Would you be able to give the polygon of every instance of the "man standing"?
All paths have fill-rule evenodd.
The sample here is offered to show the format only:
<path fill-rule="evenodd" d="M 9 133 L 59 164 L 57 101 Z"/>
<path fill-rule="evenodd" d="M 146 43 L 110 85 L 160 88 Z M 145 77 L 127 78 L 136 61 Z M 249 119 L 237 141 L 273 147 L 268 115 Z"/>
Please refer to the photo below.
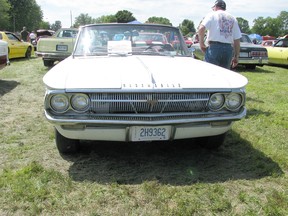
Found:
<path fill-rule="evenodd" d="M 23 30 L 20 32 L 21 40 L 25 41 L 25 42 L 29 41 L 29 33 L 26 29 L 26 27 L 23 27 Z"/>
<path fill-rule="evenodd" d="M 237 21 L 235 17 L 234 17 L 226 11 L 226 3 L 222 0 L 217 0 L 212 8 L 213 12 L 208 14 L 203 20 L 200 25 L 198 30 L 200 47 L 205 54 L 205 61 L 225 68 L 230 69 L 232 63 L 232 68 L 236 67 L 238 63 L 239 54 L 240 50 L 240 44 L 241 32 Z M 204 44 L 204 40 L 206 29 L 207 31 L 207 40 L 209 45 L 208 47 Z M 234 52 L 232 51 L 234 47 Z"/>

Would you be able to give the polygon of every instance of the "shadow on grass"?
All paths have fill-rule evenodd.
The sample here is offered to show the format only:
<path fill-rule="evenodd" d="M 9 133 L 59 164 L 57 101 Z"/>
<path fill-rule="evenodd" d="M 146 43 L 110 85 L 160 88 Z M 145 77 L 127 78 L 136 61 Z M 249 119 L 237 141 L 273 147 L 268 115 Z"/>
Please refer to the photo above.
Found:
<path fill-rule="evenodd" d="M 16 81 L 10 80 L 1 80 L 0 78 L 0 96 L 2 96 L 6 94 L 7 93 L 8 93 L 18 86 L 20 83 Z"/>
<path fill-rule="evenodd" d="M 243 139 L 236 133 L 232 131 L 227 136 L 224 144 L 219 150 L 208 150 L 203 148 L 197 147 L 197 143 L 193 139 L 173 142 L 130 143 L 104 142 L 85 142 L 81 143 L 82 149 L 80 154 L 72 156 L 63 156 L 63 158 L 73 162 L 69 170 L 69 174 L 72 179 L 76 181 L 90 181 L 102 184 L 116 183 L 121 184 L 140 184 L 146 181 L 151 181 L 155 180 L 162 184 L 177 185 L 188 185 L 199 182 L 207 183 L 224 182 L 228 180 L 249 179 L 258 179 L 267 176 L 277 176 L 283 174 L 278 164 L 258 150 L 252 147 L 250 143 Z"/>
<path fill-rule="evenodd" d="M 240 65 L 238 66 L 234 69 L 232 70 L 236 72 L 246 73 L 244 72 L 261 73 L 276 73 L 270 70 L 272 69 L 269 69 L 264 66 L 263 67 L 257 66 L 256 69 L 252 70 L 254 69 L 246 69 L 245 66 Z"/>

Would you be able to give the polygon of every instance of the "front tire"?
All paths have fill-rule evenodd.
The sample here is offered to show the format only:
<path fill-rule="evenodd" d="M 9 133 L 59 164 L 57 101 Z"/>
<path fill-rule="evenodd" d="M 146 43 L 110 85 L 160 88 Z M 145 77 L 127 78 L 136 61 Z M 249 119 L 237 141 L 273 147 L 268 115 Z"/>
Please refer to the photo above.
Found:
<path fill-rule="evenodd" d="M 31 58 L 32 48 L 30 47 L 28 47 L 25 54 L 25 58 L 31 59 L 29 58 Z"/>
<path fill-rule="evenodd" d="M 227 133 L 223 133 L 225 134 L 222 134 L 214 136 L 204 137 L 196 138 L 197 142 L 198 143 L 205 148 L 210 149 L 217 149 L 223 144 Z"/>
<path fill-rule="evenodd" d="M 79 146 L 79 140 L 71 139 L 65 137 L 58 132 L 56 128 L 55 130 L 55 139 L 57 148 L 59 152 L 59 153 L 64 154 L 73 154 L 78 152 Z"/>
<path fill-rule="evenodd" d="M 52 67 L 54 65 L 54 61 L 48 60 L 43 60 L 44 66 L 48 67 Z"/>
<path fill-rule="evenodd" d="M 245 68 L 248 69 L 255 70 L 256 69 L 256 65 L 245 65 Z"/>

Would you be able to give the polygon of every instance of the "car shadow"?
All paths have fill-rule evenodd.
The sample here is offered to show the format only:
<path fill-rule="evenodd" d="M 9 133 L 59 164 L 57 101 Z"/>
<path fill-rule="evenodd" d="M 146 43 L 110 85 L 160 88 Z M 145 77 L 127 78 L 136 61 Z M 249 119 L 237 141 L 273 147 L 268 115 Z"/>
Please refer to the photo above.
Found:
<path fill-rule="evenodd" d="M 245 66 L 240 65 L 238 66 L 237 67 L 233 69 L 233 71 L 243 73 L 247 72 L 251 73 L 249 72 L 258 73 L 276 73 L 271 71 L 271 70 L 265 68 L 265 66 L 261 67 L 257 66 L 256 69 L 246 69 Z"/>
<path fill-rule="evenodd" d="M 72 156 L 62 156 L 64 159 L 73 162 L 69 170 L 69 174 L 72 179 L 76 181 L 87 181 L 96 182 L 100 184 L 114 183 L 123 184 L 140 184 L 146 181 L 157 181 L 162 184 L 177 185 L 188 185 L 201 182 L 208 183 L 224 182 L 228 180 L 251 179 L 259 179 L 268 176 L 276 176 L 284 174 L 279 165 L 260 151 L 252 147 L 251 143 L 242 138 L 237 133 L 230 131 L 227 136 L 224 145 L 217 150 L 209 150 L 199 147 L 194 139 L 167 142 L 134 143 L 112 142 L 85 142 L 81 143 L 82 148 L 79 154 Z"/>
<path fill-rule="evenodd" d="M 6 94 L 7 93 L 8 93 L 18 86 L 20 83 L 16 81 L 10 80 L 1 80 L 0 78 L 0 96 L 2 96 Z"/>

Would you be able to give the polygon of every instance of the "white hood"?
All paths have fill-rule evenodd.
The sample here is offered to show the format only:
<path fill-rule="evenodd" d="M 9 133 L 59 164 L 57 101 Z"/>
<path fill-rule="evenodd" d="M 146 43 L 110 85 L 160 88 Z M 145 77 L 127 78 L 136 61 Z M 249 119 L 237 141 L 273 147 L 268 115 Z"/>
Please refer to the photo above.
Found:
<path fill-rule="evenodd" d="M 248 82 L 245 77 L 237 73 L 189 57 L 143 56 L 128 56 L 124 57 L 114 56 L 105 56 L 101 57 L 75 58 L 69 57 L 55 66 L 44 76 L 43 80 L 47 87 L 53 89 L 130 89 L 190 89 L 220 89 L 227 88 L 231 89 L 244 87 Z"/>

